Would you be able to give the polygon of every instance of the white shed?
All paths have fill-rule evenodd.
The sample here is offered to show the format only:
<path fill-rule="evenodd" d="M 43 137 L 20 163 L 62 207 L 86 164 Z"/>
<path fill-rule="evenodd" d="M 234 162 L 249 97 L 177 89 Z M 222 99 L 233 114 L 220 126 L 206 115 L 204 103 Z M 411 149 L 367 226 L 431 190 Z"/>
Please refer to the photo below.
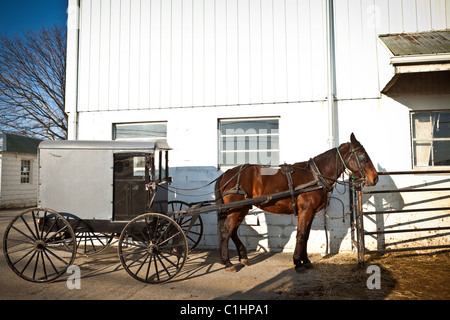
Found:
<path fill-rule="evenodd" d="M 306 160 L 332 147 L 348 141 L 352 131 L 362 143 L 379 171 L 434 169 L 450 168 L 450 160 L 447 151 L 450 144 L 450 103 L 449 38 L 445 38 L 450 28 L 450 0 L 391 1 L 385 0 L 148 0 L 69 0 L 66 107 L 69 118 L 69 138 L 84 140 L 132 139 L 145 140 L 165 139 L 173 149 L 170 164 L 176 187 L 193 188 L 207 184 L 231 166 L 245 162 L 275 165 Z M 413 69 L 415 75 L 396 76 L 396 64 L 406 63 L 379 37 L 383 35 L 406 34 L 400 39 L 413 39 L 416 32 L 443 30 L 444 53 L 417 53 L 443 65 L 441 69 Z M 249 217 L 240 232 L 250 249 L 293 251 L 295 239 L 295 216 L 273 216 L 260 213 Z M 348 219 L 345 214 L 349 211 L 348 192 L 342 195 L 334 193 L 343 202 L 332 201 L 329 215 L 339 219 L 315 219 L 307 249 L 315 252 L 351 250 Z M 205 230 L 202 247 L 217 247 L 216 216 L 210 215 L 204 218 Z M 367 201 L 367 206 L 397 207 L 403 201 L 392 197 Z M 409 185 L 418 183 L 415 179 L 398 181 L 380 181 L 380 185 Z M 175 194 L 171 196 L 190 202 L 204 200 L 201 196 L 190 198 Z M 434 223 L 449 223 L 448 216 Z M 385 225 L 391 224 L 388 215 Z"/>
<path fill-rule="evenodd" d="M 37 205 L 38 183 L 38 171 L 37 148 L 41 140 L 20 135 L 12 134 L 0 131 L 0 208 L 14 208 L 31 207 Z"/>

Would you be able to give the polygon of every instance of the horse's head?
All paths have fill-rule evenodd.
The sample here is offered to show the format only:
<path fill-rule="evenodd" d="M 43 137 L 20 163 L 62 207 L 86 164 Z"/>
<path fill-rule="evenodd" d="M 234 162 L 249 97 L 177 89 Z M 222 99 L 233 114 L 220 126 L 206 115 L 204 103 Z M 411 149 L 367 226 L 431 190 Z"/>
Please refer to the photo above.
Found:
<path fill-rule="evenodd" d="M 377 184 L 378 180 L 378 174 L 369 156 L 362 145 L 360 143 L 355 137 L 353 133 L 351 135 L 350 149 L 344 157 L 344 162 L 349 170 L 351 171 L 354 176 L 364 181 L 367 186 L 373 186 Z"/>

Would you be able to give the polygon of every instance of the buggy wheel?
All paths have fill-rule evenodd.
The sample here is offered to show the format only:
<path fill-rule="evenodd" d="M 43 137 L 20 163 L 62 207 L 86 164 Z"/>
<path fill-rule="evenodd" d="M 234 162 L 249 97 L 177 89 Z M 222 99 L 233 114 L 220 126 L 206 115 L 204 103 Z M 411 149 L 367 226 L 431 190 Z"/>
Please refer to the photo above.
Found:
<path fill-rule="evenodd" d="M 21 212 L 10 222 L 4 234 L 3 245 L 3 249 L 7 263 L 16 274 L 27 281 L 43 283 L 52 281 L 65 273 L 68 267 L 73 263 L 76 251 L 75 238 L 74 232 L 67 220 L 53 210 L 42 208 L 32 208 Z"/>
<path fill-rule="evenodd" d="M 203 233 L 203 222 L 200 214 L 192 215 L 188 215 L 178 213 L 169 216 L 178 223 L 182 229 L 185 234 L 187 238 L 189 249 L 191 252 L 199 244 Z M 168 202 L 168 212 L 174 212 L 179 211 L 186 210 L 190 208 L 189 204 L 183 201 L 176 200 Z"/>
<path fill-rule="evenodd" d="M 124 228 L 120 237 L 118 246 L 119 258 L 123 267 L 133 278 L 146 283 L 160 283 L 165 282 L 171 279 L 180 272 L 186 262 L 188 251 L 188 246 L 185 234 L 179 225 L 172 219 L 165 215 L 157 213 L 148 213 L 139 216 L 130 221 Z"/>
<path fill-rule="evenodd" d="M 85 221 L 76 217 L 68 216 L 64 218 L 66 218 L 71 225 L 74 231 L 76 240 L 77 252 L 80 255 L 89 256 L 97 254 L 103 251 L 112 241 L 114 237 L 114 233 L 106 233 L 94 232 L 89 224 Z"/>

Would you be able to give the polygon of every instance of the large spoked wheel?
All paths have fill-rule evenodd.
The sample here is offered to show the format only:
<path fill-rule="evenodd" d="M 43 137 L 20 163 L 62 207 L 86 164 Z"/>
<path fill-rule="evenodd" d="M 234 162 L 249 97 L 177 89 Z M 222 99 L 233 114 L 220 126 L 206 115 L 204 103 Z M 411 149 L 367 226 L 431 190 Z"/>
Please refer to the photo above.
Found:
<path fill-rule="evenodd" d="M 133 278 L 146 283 L 161 283 L 170 280 L 180 272 L 186 262 L 188 251 L 188 246 L 185 234 L 179 225 L 172 219 L 165 215 L 157 213 L 148 213 L 139 216 L 129 222 L 124 228 L 120 237 L 118 249 L 119 253 L 119 258 L 123 267 Z"/>
<path fill-rule="evenodd" d="M 4 234 L 3 245 L 3 249 L 7 263 L 16 274 L 27 281 L 43 283 L 52 281 L 65 273 L 68 267 L 73 263 L 76 252 L 75 236 L 73 230 L 67 220 L 53 210 L 42 208 L 32 208 L 21 212 L 10 222 Z"/>
<path fill-rule="evenodd" d="M 203 222 L 201 217 L 199 214 L 195 215 L 187 215 L 179 213 L 169 216 L 179 224 L 185 234 L 187 238 L 189 249 L 191 251 L 199 245 L 203 232 Z M 189 204 L 183 201 L 176 200 L 168 202 L 168 212 L 183 211 L 190 208 Z"/>

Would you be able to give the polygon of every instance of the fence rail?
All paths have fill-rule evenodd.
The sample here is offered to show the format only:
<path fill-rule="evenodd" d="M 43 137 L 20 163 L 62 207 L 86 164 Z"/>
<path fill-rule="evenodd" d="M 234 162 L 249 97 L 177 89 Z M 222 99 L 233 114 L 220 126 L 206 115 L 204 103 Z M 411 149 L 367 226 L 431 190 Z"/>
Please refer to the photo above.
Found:
<path fill-rule="evenodd" d="M 425 213 L 450 210 L 450 206 L 445 206 L 429 208 L 390 210 L 364 211 L 363 206 L 362 196 L 367 195 L 387 193 L 431 192 L 448 192 L 448 195 L 443 198 L 450 198 L 450 187 L 428 188 L 420 188 L 414 187 L 379 190 L 362 190 L 358 185 L 351 188 L 350 196 L 351 216 L 351 231 L 352 245 L 356 246 L 358 254 L 358 263 L 363 264 L 365 255 L 371 253 L 381 253 L 407 251 L 420 250 L 426 250 L 445 249 L 450 248 L 450 244 L 444 245 L 416 246 L 412 247 L 392 248 L 385 248 L 374 250 L 368 250 L 365 246 L 365 236 L 370 235 L 376 235 L 402 233 L 432 231 L 439 231 L 450 230 L 450 227 L 436 227 L 389 230 L 365 231 L 363 217 L 371 215 L 377 215 L 409 213 Z M 434 171 L 401 171 L 381 172 L 377 173 L 381 176 L 408 175 L 450 175 L 450 170 L 438 170 Z M 355 237 L 355 229 L 356 231 L 356 240 Z M 413 241 L 418 239 L 410 239 Z"/>

